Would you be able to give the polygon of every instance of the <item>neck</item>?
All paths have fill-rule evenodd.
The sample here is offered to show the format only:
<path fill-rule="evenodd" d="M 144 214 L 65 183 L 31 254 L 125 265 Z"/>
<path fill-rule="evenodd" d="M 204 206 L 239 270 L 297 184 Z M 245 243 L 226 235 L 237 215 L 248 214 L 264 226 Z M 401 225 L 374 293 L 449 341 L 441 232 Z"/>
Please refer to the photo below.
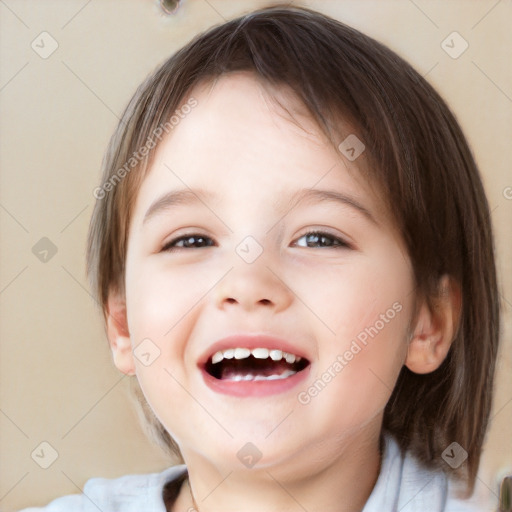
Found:
<path fill-rule="evenodd" d="M 195 510 L 199 512 L 263 512 L 305 512 L 323 512 L 327 511 L 340 512 L 358 512 L 362 510 L 376 482 L 380 468 L 379 437 L 378 433 L 370 438 L 362 439 L 353 437 L 346 439 L 331 452 L 336 452 L 338 456 L 329 461 L 326 457 L 316 457 L 311 454 L 324 453 L 325 447 L 313 447 L 297 460 L 265 468 L 240 471 L 232 468 L 220 468 L 193 454 L 184 457 L 187 464 L 190 482 L 183 486 L 173 509 L 176 512 Z"/>

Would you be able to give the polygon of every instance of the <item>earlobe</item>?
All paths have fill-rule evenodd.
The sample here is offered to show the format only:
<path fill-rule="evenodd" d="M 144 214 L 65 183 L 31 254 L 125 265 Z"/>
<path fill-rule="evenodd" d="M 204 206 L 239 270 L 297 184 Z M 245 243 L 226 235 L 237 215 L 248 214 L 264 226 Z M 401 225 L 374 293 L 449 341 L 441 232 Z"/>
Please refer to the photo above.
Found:
<path fill-rule="evenodd" d="M 110 346 L 112 351 L 114 363 L 121 372 L 127 375 L 135 375 L 135 368 L 130 336 L 128 328 L 126 309 L 126 302 L 123 296 L 116 292 L 114 292 L 109 295 L 107 310 L 107 334 Z"/>
<path fill-rule="evenodd" d="M 421 306 L 409 345 L 405 365 L 412 371 L 419 374 L 425 374 L 435 371 L 445 360 L 457 331 L 460 317 L 461 303 L 461 295 L 460 288 L 453 278 L 445 274 L 439 282 L 439 293 L 432 308 L 425 302 Z"/>

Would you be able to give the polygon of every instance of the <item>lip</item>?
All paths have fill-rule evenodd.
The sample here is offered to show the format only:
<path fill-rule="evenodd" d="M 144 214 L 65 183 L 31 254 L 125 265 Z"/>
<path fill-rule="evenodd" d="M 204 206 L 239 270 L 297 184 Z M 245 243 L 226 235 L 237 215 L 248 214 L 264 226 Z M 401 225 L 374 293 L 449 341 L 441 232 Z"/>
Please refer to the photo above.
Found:
<path fill-rule="evenodd" d="M 304 369 L 291 376 L 284 379 L 265 381 L 239 381 L 219 380 L 207 373 L 205 369 L 201 367 L 201 372 L 206 385 L 215 392 L 240 397 L 260 397 L 283 393 L 299 385 L 309 375 L 311 364 Z"/>
<path fill-rule="evenodd" d="M 218 393 L 241 397 L 255 397 L 266 396 L 285 392 L 297 386 L 309 375 L 311 366 L 311 356 L 307 355 L 304 350 L 283 339 L 264 335 L 233 335 L 217 341 L 206 350 L 199 359 L 198 365 L 205 383 L 209 388 Z M 306 368 L 287 378 L 265 381 L 233 381 L 217 379 L 208 373 L 205 368 L 206 364 L 210 357 L 218 351 L 237 347 L 250 349 L 259 348 L 276 349 L 299 356 L 308 360 L 310 364 Z"/>

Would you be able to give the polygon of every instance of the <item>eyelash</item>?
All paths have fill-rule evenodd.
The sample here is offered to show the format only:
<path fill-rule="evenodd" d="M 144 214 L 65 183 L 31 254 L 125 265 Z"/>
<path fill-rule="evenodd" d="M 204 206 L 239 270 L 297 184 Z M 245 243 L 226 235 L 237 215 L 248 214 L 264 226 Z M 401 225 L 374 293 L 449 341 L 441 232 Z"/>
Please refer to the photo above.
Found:
<path fill-rule="evenodd" d="M 350 248 L 350 245 L 342 239 L 338 237 L 327 232 L 319 231 L 312 230 L 302 235 L 299 240 L 305 237 L 313 236 L 317 236 L 319 239 L 328 238 L 332 241 L 334 241 L 333 245 L 322 246 L 328 248 Z"/>
<path fill-rule="evenodd" d="M 300 236 L 298 240 L 307 237 L 315 236 L 320 240 L 327 238 L 334 242 L 333 244 L 320 247 L 321 248 L 341 248 L 350 249 L 351 247 L 349 244 L 340 238 L 326 232 L 318 231 L 310 231 Z M 191 233 L 177 238 L 170 241 L 162 247 L 162 252 L 171 252 L 175 250 L 187 249 L 187 247 L 181 247 L 176 246 L 177 243 L 195 238 L 196 239 L 200 239 L 212 241 L 211 238 L 199 234 Z M 202 245 L 199 247 L 188 247 L 191 249 L 195 249 L 214 246 L 214 244 L 207 243 L 206 245 Z M 307 245 L 301 245 L 300 247 L 311 247 Z"/>

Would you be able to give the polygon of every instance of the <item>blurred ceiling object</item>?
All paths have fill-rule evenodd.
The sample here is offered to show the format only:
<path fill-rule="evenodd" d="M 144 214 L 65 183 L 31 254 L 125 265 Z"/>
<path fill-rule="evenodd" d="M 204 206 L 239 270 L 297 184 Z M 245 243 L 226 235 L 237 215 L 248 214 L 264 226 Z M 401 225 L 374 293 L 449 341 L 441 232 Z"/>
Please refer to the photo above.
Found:
<path fill-rule="evenodd" d="M 182 0 L 160 0 L 160 6 L 164 13 L 170 15 L 176 13 L 179 7 L 182 2 Z"/>

